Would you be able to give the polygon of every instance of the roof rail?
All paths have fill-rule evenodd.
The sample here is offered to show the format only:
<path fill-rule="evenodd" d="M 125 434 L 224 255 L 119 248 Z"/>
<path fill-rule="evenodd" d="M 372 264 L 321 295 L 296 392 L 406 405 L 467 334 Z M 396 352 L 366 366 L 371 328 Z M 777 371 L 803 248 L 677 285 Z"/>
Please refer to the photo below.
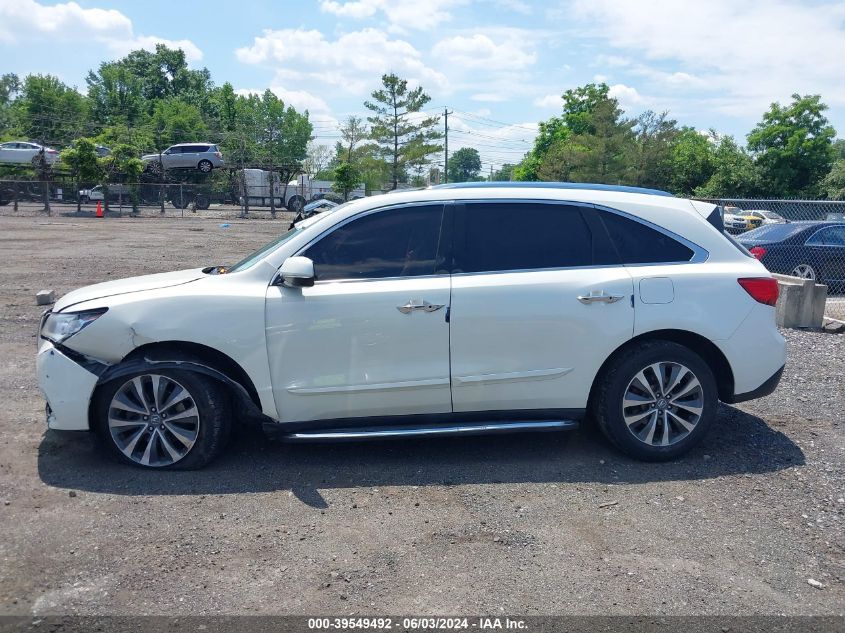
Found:
<path fill-rule="evenodd" d="M 591 183 L 551 182 L 529 182 L 496 181 L 492 182 L 466 182 L 435 185 L 430 188 L 439 189 L 500 188 L 506 189 L 513 188 L 519 188 L 592 190 L 619 192 L 675 197 L 669 192 L 661 190 L 621 185 L 614 185 Z"/>

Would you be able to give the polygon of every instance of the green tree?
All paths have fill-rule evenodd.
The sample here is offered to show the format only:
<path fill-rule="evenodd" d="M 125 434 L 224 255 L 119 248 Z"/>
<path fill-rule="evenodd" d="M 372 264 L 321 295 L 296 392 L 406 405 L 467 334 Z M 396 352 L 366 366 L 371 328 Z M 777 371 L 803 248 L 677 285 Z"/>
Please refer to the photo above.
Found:
<path fill-rule="evenodd" d="M 497 170 L 493 172 L 491 180 L 494 181 L 509 181 L 513 180 L 513 173 L 515 165 L 509 163 L 505 163 Z"/>
<path fill-rule="evenodd" d="M 633 126 L 635 121 L 624 119 L 616 99 L 607 98 L 592 105 L 590 112 L 578 112 L 578 128 L 583 132 L 571 134 L 563 140 L 555 142 L 540 163 L 536 173 L 543 180 L 556 180 L 607 183 L 625 183 L 633 181 L 634 175 L 631 165 L 631 156 L 634 144 Z"/>
<path fill-rule="evenodd" d="M 357 169 L 353 164 L 346 162 L 342 162 L 334 169 L 334 181 L 331 189 L 343 196 L 344 201 L 348 200 L 349 193 L 359 185 L 360 181 L 360 174 Z"/>
<path fill-rule="evenodd" d="M 478 179 L 482 166 L 479 153 L 475 148 L 463 147 L 454 152 L 449 158 L 448 177 L 450 182 L 466 182 Z"/>
<path fill-rule="evenodd" d="M 666 184 L 667 188 L 680 195 L 689 196 L 698 188 L 702 186 L 709 181 L 715 171 L 714 150 L 714 143 L 712 135 L 708 137 L 691 127 L 683 127 L 674 139 L 669 151 L 669 172 Z"/>
<path fill-rule="evenodd" d="M 845 159 L 839 159 L 833 165 L 830 171 L 825 177 L 822 182 L 822 188 L 828 199 L 835 200 L 845 200 Z"/>
<path fill-rule="evenodd" d="M 418 163 L 428 155 L 441 151 L 442 147 L 435 143 L 443 136 L 436 128 L 440 117 L 422 117 L 418 115 L 430 99 L 421 86 L 410 90 L 406 81 L 393 74 L 382 75 L 382 87 L 371 94 L 372 100 L 364 103 L 365 107 L 374 114 L 367 119 L 371 126 L 371 137 L 379 147 L 381 157 L 388 164 L 393 190 L 398 187 L 399 182 L 407 179 L 406 168 L 410 158 Z"/>
<path fill-rule="evenodd" d="M 161 150 L 172 144 L 202 140 L 206 136 L 207 128 L 199 109 L 192 105 L 178 99 L 164 99 L 156 102 L 150 119 L 149 128 L 157 149 Z"/>
<path fill-rule="evenodd" d="M 719 139 L 712 153 L 713 172 L 707 182 L 695 189 L 693 193 L 699 197 L 713 198 L 728 197 L 755 197 L 761 195 L 768 195 L 761 182 L 760 173 L 751 156 L 730 136 L 724 136 Z"/>
<path fill-rule="evenodd" d="M 666 186 L 672 176 L 672 150 L 676 139 L 680 133 L 676 121 L 669 118 L 667 112 L 658 113 L 648 110 L 642 114 L 636 119 L 632 166 L 635 172 L 632 184 L 638 186 L 662 188 Z"/>
<path fill-rule="evenodd" d="M 76 138 L 84 135 L 89 123 L 89 109 L 87 99 L 52 75 L 28 75 L 23 81 L 19 97 L 14 102 L 13 106 L 21 133 L 30 138 L 48 145 L 66 145 Z"/>
<path fill-rule="evenodd" d="M 108 62 L 101 64 L 98 72 L 90 71 L 86 79 L 88 87 L 88 95 L 91 105 L 91 114 L 94 121 L 103 125 L 118 125 L 135 126 L 142 121 L 150 104 L 146 102 L 142 92 L 142 79 L 132 73 L 126 65 L 119 62 Z"/>
<path fill-rule="evenodd" d="M 836 132 L 822 113 L 829 108 L 821 100 L 820 95 L 805 95 L 793 94 L 791 103 L 784 107 L 775 102 L 748 136 L 748 147 L 754 154 L 755 162 L 759 167 L 763 183 L 770 195 L 784 196 L 817 195 L 822 178 L 829 172 L 835 157 L 835 151 L 832 144 Z"/>

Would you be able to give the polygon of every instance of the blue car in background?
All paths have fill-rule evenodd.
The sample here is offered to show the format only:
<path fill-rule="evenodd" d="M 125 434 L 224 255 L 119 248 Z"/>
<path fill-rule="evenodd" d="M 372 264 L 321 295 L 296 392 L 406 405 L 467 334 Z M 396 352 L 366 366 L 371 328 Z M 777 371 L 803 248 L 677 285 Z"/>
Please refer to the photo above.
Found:
<path fill-rule="evenodd" d="M 806 221 L 764 225 L 748 232 L 736 238 L 752 255 L 763 263 L 769 271 L 814 280 L 828 285 L 831 290 L 845 290 L 845 222 L 814 222 Z"/>

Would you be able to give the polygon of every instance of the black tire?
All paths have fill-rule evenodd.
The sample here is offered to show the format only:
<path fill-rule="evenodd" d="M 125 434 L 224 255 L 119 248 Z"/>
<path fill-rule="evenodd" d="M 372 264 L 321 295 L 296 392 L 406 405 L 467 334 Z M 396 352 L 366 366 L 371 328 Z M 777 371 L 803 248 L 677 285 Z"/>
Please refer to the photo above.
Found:
<path fill-rule="evenodd" d="M 90 203 L 90 198 L 87 196 L 81 196 L 80 199 L 81 204 L 86 204 Z"/>
<path fill-rule="evenodd" d="M 611 360 L 598 378 L 591 402 L 591 411 L 603 433 L 614 446 L 636 459 L 647 461 L 667 461 L 678 457 L 689 451 L 705 437 L 715 418 L 718 404 L 718 390 L 712 370 L 700 356 L 685 346 L 670 341 L 645 341 L 623 350 Z M 630 425 L 626 422 L 624 411 L 628 411 L 629 419 L 633 419 L 640 413 L 658 407 L 644 404 L 622 409 L 626 393 L 640 371 L 647 370 L 648 378 L 657 374 L 648 367 L 664 362 L 668 368 L 680 365 L 692 372 L 701 387 L 701 412 L 692 429 L 688 430 L 674 421 L 670 397 L 654 398 L 664 407 L 653 412 L 657 430 L 652 431 L 653 441 L 662 436 L 665 420 L 670 419 L 668 435 L 674 434 L 679 439 L 665 446 L 648 443 L 634 434 L 638 431 L 648 437 L 647 427 L 650 422 L 649 416 L 640 428 L 640 422 Z M 671 393 L 680 394 L 684 384 L 691 384 L 691 379 L 685 378 Z M 689 411 L 674 409 L 683 418 L 689 415 Z M 671 413 L 661 415 L 667 407 Z"/>
<path fill-rule="evenodd" d="M 224 449 L 231 432 L 231 401 L 229 392 L 220 382 L 198 373 L 189 371 L 156 369 L 152 367 L 111 381 L 98 388 L 94 404 L 94 425 L 98 438 L 109 453 L 121 462 L 144 468 L 159 470 L 189 470 L 201 468 L 220 455 Z M 189 392 L 190 398 L 198 411 L 198 427 L 193 444 L 178 461 L 161 465 L 145 465 L 127 456 L 120 448 L 109 427 L 110 404 L 117 393 L 125 384 L 135 378 L 153 374 L 158 375 L 176 382 Z M 171 444 L 183 449 L 174 439 L 171 433 Z M 139 446 L 146 438 L 142 436 Z M 167 456 L 162 448 L 161 455 Z"/>
<path fill-rule="evenodd" d="M 297 195 L 293 195 L 290 199 L 287 206 L 288 210 L 294 213 L 300 214 L 306 203 L 304 197 Z"/>
<path fill-rule="evenodd" d="M 205 159 L 198 162 L 198 170 L 203 173 L 211 173 L 213 169 L 213 164 L 208 160 Z"/>
<path fill-rule="evenodd" d="M 209 209 L 210 205 L 210 201 L 209 197 L 203 194 L 198 194 L 195 198 L 194 203 L 196 209 L 201 210 L 205 210 Z"/>

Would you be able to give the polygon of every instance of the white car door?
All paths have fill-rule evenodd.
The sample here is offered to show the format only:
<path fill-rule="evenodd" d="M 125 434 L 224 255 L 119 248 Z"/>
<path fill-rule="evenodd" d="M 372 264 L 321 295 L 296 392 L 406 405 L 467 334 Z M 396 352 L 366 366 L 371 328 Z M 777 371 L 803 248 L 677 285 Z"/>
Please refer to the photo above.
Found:
<path fill-rule="evenodd" d="M 487 201 L 456 205 L 451 317 L 451 375 L 454 412 L 484 411 L 577 410 L 585 409 L 590 388 L 598 369 L 610 353 L 633 335 L 632 278 L 619 262 L 600 225 L 594 227 L 593 209 L 562 203 Z"/>
<path fill-rule="evenodd" d="M 451 405 L 449 378 L 449 325 L 447 321 L 450 293 L 450 278 L 439 257 L 443 204 L 421 204 L 378 210 L 354 217 L 335 227 L 298 254 L 313 259 L 317 282 L 309 288 L 268 287 L 266 306 L 267 341 L 273 390 L 281 422 L 286 422 L 398 415 L 450 413 Z"/>

